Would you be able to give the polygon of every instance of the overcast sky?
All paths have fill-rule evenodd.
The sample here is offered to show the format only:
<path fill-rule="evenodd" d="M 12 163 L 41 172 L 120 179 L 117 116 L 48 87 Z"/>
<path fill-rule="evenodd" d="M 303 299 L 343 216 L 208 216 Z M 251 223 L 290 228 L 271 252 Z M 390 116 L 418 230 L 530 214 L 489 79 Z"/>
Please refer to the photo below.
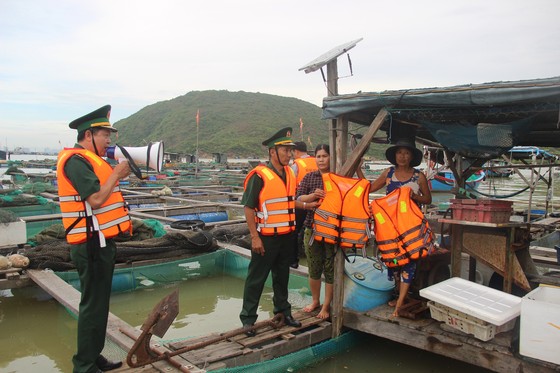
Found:
<path fill-rule="evenodd" d="M 552 77 L 560 75 L 560 0 L 412 0 L 408 1 L 346 0 L 342 1 L 192 0 L 0 0 L 0 148 L 21 146 L 36 150 L 73 145 L 76 133 L 67 127 L 71 120 L 107 104 L 113 105 L 111 122 L 128 117 L 148 105 L 199 90 L 220 90 L 258 92 L 298 98 L 321 106 L 326 89 L 319 71 L 308 74 L 297 70 L 334 47 L 359 38 L 364 38 L 350 53 L 353 69 L 351 78 L 346 56 L 339 57 L 339 94 L 376 91 Z"/>

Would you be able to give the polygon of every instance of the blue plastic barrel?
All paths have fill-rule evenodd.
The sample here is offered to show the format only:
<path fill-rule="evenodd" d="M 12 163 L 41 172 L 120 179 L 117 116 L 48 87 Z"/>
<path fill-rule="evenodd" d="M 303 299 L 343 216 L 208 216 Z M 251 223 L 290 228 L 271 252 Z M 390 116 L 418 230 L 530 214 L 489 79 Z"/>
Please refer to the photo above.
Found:
<path fill-rule="evenodd" d="M 127 271 L 117 272 L 115 271 L 113 275 L 111 292 L 122 292 L 131 291 L 136 288 L 136 281 L 132 272 L 133 271 Z M 76 289 L 80 291 L 80 284 L 79 279 L 76 274 L 76 277 L 65 280 Z"/>
<path fill-rule="evenodd" d="M 170 217 L 172 217 L 181 220 L 201 220 L 207 223 L 212 222 L 227 221 L 228 217 L 227 212 L 224 211 L 220 212 L 212 212 L 198 213 L 190 214 L 174 215 Z"/>
<path fill-rule="evenodd" d="M 111 292 L 123 292 L 130 291 L 134 290 L 136 286 L 136 282 L 132 271 L 125 271 L 127 272 L 114 273 L 112 283 L 112 287 Z"/>
<path fill-rule="evenodd" d="M 344 292 L 344 307 L 346 307 L 359 312 L 363 312 L 386 303 L 391 299 L 394 287 L 394 281 L 389 281 L 387 277 L 387 269 L 383 267 L 380 262 L 372 258 L 353 255 L 349 255 L 349 262 L 345 261 Z"/>

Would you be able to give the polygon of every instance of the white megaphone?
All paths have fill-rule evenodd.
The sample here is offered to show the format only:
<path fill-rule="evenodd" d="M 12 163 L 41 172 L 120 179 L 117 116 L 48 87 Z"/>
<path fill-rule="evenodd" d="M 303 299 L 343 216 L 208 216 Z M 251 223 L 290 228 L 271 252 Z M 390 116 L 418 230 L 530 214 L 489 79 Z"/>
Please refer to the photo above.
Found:
<path fill-rule="evenodd" d="M 117 144 L 108 148 L 106 154 L 107 158 L 119 161 L 120 160 L 127 160 L 133 173 L 139 178 L 143 178 L 142 172 L 136 163 L 146 165 L 147 168 L 151 168 L 157 172 L 161 172 L 163 167 L 164 150 L 164 146 L 163 142 L 150 142 L 147 146 L 139 147 L 124 147 Z"/>

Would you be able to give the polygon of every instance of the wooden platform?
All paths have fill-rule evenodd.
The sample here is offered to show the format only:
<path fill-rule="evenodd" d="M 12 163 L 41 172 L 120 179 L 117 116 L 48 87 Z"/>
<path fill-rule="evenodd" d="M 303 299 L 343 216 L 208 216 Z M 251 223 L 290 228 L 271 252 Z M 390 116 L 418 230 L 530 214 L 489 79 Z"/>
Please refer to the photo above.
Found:
<path fill-rule="evenodd" d="M 315 317 L 316 313 L 312 314 L 301 312 L 294 313 L 294 317 L 302 322 L 302 327 L 298 328 L 286 326 L 279 329 L 268 327 L 258 329 L 256 337 L 247 337 L 244 333 L 226 340 L 206 347 L 179 355 L 199 367 L 210 371 L 230 367 L 244 366 L 268 360 L 300 350 L 328 339 L 331 337 L 331 323 Z M 218 335 L 211 335 L 203 337 L 170 344 L 171 349 L 176 350 L 207 340 Z"/>
<path fill-rule="evenodd" d="M 208 346 L 169 358 L 184 369 L 194 373 L 228 367 L 242 366 L 272 359 L 310 346 L 330 338 L 332 333 L 330 322 L 324 321 L 315 317 L 316 313 L 307 314 L 301 311 L 294 313 L 294 317 L 302 322 L 302 327 L 296 328 L 287 326 L 277 329 L 268 326 L 259 329 L 255 337 L 247 337 L 244 333 Z M 31 279 L 73 313 L 78 314 L 80 295 L 78 291 L 50 271 L 29 270 L 28 275 Z M 135 341 L 126 334 L 138 337 L 142 331 L 134 328 L 111 313 L 108 318 L 107 337 L 128 353 Z M 167 361 L 163 360 L 140 368 L 130 368 L 125 365 L 114 372 L 176 372 L 181 371 Z M 218 334 L 212 334 L 203 337 L 172 343 L 167 346 L 161 346 L 151 342 L 151 348 L 161 354 L 178 350 L 190 345 L 215 338 Z"/>
<path fill-rule="evenodd" d="M 514 337 L 518 333 L 515 328 L 511 331 L 498 334 L 496 337 L 486 342 L 477 339 L 473 336 L 454 329 L 444 323 L 431 319 L 428 310 L 425 318 L 415 320 L 411 320 L 400 317 L 391 317 L 394 308 L 384 305 L 362 313 L 344 309 L 344 326 L 414 347 L 475 365 L 490 370 L 497 372 L 551 373 L 560 371 L 560 366 L 542 361 L 523 357 L 511 351 L 516 351 Z"/>
<path fill-rule="evenodd" d="M 557 261 L 557 251 L 553 248 L 544 247 L 533 245 L 529 247 L 531 257 L 535 263 L 544 267 L 553 268 L 560 268 L 560 266 Z"/>
<path fill-rule="evenodd" d="M 33 283 L 26 274 L 25 271 L 20 268 L 11 268 L 6 270 L 0 270 L 0 290 L 4 290 L 24 287 L 29 286 Z"/>

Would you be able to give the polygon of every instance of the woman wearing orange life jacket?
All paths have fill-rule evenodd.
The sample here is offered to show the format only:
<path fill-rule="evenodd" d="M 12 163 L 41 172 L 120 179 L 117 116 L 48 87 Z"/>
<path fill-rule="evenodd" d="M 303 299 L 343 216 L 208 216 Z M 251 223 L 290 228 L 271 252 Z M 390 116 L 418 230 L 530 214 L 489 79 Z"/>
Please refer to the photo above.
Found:
<path fill-rule="evenodd" d="M 374 192 L 386 186 L 386 194 L 390 194 L 393 191 L 403 186 L 411 187 L 411 199 L 418 204 L 430 204 L 432 199 L 427 180 L 424 174 L 414 167 L 418 166 L 422 160 L 422 152 L 416 148 L 413 140 L 405 139 L 398 139 L 395 144 L 386 150 L 386 157 L 389 162 L 394 165 L 384 170 L 376 180 L 372 182 L 370 192 Z M 407 264 L 390 268 L 388 272 L 389 279 L 394 277 L 396 286 L 398 290 L 398 299 L 389 302 L 389 306 L 396 306 L 392 316 L 398 316 L 398 310 L 406 301 L 410 285 L 413 281 L 416 270 L 416 260 L 411 260 Z"/>
<path fill-rule="evenodd" d="M 312 228 L 314 212 L 314 208 L 308 211 L 303 225 L 304 229 L 304 243 L 308 264 L 309 282 L 312 295 L 312 303 L 302 310 L 306 312 L 312 312 L 321 306 L 321 309 L 317 317 L 322 319 L 326 319 L 330 317 L 330 306 L 333 295 L 334 269 L 334 245 L 316 240 L 310 245 L 309 243 L 312 237 L 313 232 Z M 330 172 L 330 155 L 329 146 L 325 144 L 319 144 L 315 150 L 315 157 L 318 170 L 306 174 L 299 186 L 296 195 L 296 199 L 302 202 L 306 205 L 313 203 L 318 206 L 320 200 L 325 197 L 325 192 L 323 188 L 323 174 Z M 323 306 L 320 305 L 321 276 L 324 273 L 325 281 L 325 294 Z"/>

